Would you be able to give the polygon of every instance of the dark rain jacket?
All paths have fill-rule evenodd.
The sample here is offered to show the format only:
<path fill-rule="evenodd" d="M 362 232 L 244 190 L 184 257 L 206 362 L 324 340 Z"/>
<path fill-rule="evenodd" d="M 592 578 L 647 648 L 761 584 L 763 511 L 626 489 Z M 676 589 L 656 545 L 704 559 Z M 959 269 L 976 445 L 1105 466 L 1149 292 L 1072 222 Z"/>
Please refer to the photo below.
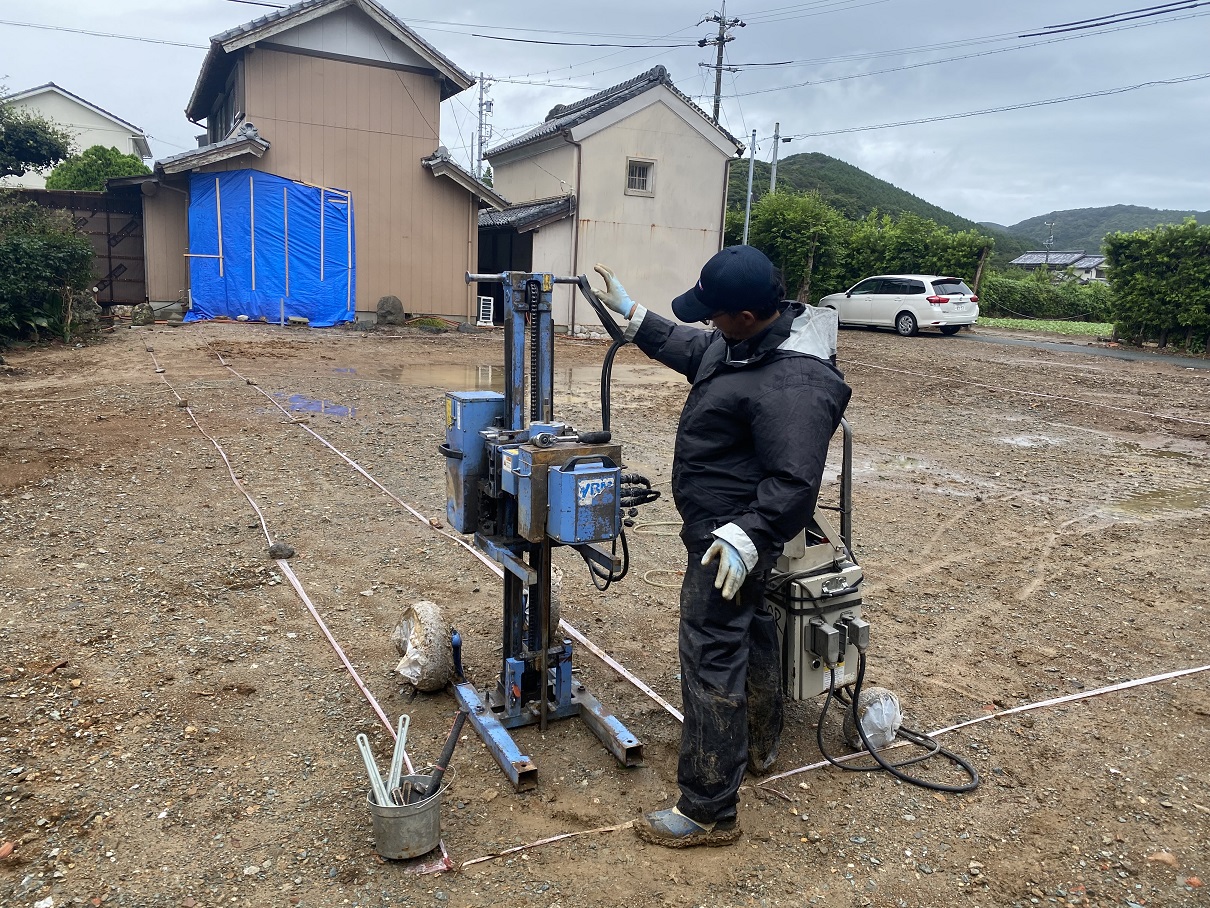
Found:
<path fill-rule="evenodd" d="M 728 345 L 721 333 L 678 324 L 647 310 L 633 337 L 645 354 L 685 375 L 694 384 L 682 411 L 676 437 L 672 481 L 673 497 L 684 523 L 682 537 L 690 551 L 703 551 L 713 541 L 711 533 L 731 522 L 747 536 L 763 563 L 780 553 L 782 546 L 804 528 L 812 516 L 822 480 L 829 445 L 852 393 L 834 364 L 837 328 L 836 313 L 794 303 L 764 333 L 741 344 Z"/>

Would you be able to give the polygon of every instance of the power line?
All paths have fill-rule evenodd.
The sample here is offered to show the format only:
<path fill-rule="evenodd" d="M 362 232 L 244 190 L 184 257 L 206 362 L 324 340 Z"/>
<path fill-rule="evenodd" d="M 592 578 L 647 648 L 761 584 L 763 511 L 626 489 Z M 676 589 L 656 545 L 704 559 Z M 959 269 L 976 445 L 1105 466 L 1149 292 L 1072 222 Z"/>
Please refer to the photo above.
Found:
<path fill-rule="evenodd" d="M 747 96 L 821 85 L 945 64 L 1042 46 L 1125 30 L 1140 28 L 1163 23 L 1159 22 L 1146 22 L 1132 25 L 1125 25 L 1102 32 L 1076 34 L 1002 48 L 996 48 L 980 52 L 871 71 L 794 83 L 746 92 L 741 96 Z M 1199 18 L 1210 14 L 1206 13 L 1195 13 L 1190 15 L 1162 21 L 1172 22 L 1193 18 Z M 740 69 L 752 66 L 752 64 L 739 64 Z M 977 40 L 969 43 L 987 43 Z M 897 54 L 902 52 L 895 51 L 889 53 Z"/>
<path fill-rule="evenodd" d="M 1094 29 L 1127 21 L 1150 18 L 1167 14 L 1173 12 L 1180 12 L 1208 4 L 1204 2 L 1192 2 L 1182 6 L 1156 12 L 1148 12 L 1135 15 L 1124 15 L 1109 22 L 1073 26 L 1066 28 L 1055 26 L 1048 27 L 1045 31 L 1020 35 L 1020 37 L 1036 37 L 1040 35 L 1056 34 L 1062 32 L 1080 31 Z"/>
<path fill-rule="evenodd" d="M 923 124 L 1051 105 L 1072 101 L 1120 94 L 1152 86 L 1181 84 L 1210 78 L 1210 73 L 1203 73 L 1165 80 L 1155 80 L 1127 86 L 1089 92 L 1057 98 L 1041 100 L 959 113 L 914 119 L 889 123 L 799 134 L 789 137 L 795 139 L 813 138 Z"/>
<path fill-rule="evenodd" d="M 4 25 L 93 36 L 135 41 L 156 44 L 208 50 L 210 45 L 200 45 L 191 43 L 129 35 L 103 32 L 34 23 L 20 22 L 8 20 L 0 20 L 0 25 Z"/>

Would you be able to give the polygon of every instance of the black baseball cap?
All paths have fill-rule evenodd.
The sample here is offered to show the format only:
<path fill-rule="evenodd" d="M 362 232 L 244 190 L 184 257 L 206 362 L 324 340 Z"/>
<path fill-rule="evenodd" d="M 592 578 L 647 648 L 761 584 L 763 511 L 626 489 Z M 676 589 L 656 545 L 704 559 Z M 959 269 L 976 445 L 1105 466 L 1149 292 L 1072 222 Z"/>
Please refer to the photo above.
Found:
<path fill-rule="evenodd" d="M 778 270 L 764 253 L 750 245 L 738 245 L 725 248 L 716 254 L 703 266 L 698 284 L 672 301 L 672 309 L 677 318 L 684 322 L 696 322 L 708 319 L 716 313 L 764 309 L 781 301 L 781 283 Z"/>

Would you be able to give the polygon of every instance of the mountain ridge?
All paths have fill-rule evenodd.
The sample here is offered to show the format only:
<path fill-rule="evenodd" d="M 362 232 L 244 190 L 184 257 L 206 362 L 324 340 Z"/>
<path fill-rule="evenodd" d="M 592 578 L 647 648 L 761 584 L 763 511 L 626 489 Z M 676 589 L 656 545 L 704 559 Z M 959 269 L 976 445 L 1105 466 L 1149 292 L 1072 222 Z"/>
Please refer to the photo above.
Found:
<path fill-rule="evenodd" d="M 862 219 L 874 210 L 894 216 L 907 212 L 924 217 L 956 231 L 972 229 L 993 237 L 996 242 L 993 264 L 1002 265 L 1026 251 L 1043 249 L 1049 236 L 1048 222 L 1055 223 L 1054 249 L 1099 253 L 1105 236 L 1114 232 L 1130 232 L 1170 224 L 1179 224 L 1191 216 L 1200 224 L 1210 224 L 1210 211 L 1159 209 L 1123 204 L 1056 211 L 1038 215 L 1007 226 L 988 221 L 977 222 L 948 211 L 845 162 L 817 152 L 806 152 L 781 159 L 778 164 L 778 187 L 784 191 L 813 191 L 851 220 Z M 738 162 L 732 167 L 728 191 L 728 208 L 742 210 L 748 175 L 747 162 Z M 753 184 L 754 203 L 769 191 L 771 164 L 755 162 Z"/>

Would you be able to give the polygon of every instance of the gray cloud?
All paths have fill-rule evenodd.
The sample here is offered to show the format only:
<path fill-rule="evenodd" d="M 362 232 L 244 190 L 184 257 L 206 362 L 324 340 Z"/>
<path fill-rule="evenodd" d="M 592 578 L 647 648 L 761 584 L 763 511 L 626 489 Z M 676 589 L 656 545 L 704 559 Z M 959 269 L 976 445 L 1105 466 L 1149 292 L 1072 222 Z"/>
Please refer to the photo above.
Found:
<path fill-rule="evenodd" d="M 751 68 L 724 76 L 723 125 L 740 138 L 758 133 L 758 157 L 769 161 L 774 121 L 787 136 L 824 132 L 1026 103 L 1210 71 L 1205 49 L 1210 33 L 1210 7 L 1174 14 L 1180 21 L 1141 20 L 1128 29 L 999 53 L 999 48 L 1037 43 L 1040 39 L 994 40 L 1056 24 L 1152 5 L 1084 0 L 998 4 L 935 0 L 813 0 L 756 0 L 752 4 L 728 3 L 727 14 L 749 22 L 726 48 L 728 64 L 830 59 L 813 65 Z M 1210 79 L 1003 113 L 794 141 L 781 146 L 781 156 L 811 150 L 833 155 L 965 217 L 1008 223 L 1053 210 L 1121 203 L 1166 208 L 1210 209 L 1210 183 L 1204 166 L 1210 141 Z M 549 109 L 636 75 L 659 62 L 667 66 L 680 88 L 709 110 L 713 88 L 713 48 L 633 49 L 553 46 L 484 40 L 446 22 L 472 23 L 483 33 L 558 41 L 645 43 L 618 36 L 641 35 L 651 44 L 694 43 L 714 28 L 697 22 L 718 8 L 689 2 L 584 4 L 439 2 L 385 0 L 389 8 L 467 71 L 511 78 L 491 85 L 496 142 L 542 120 Z M 14 91 L 51 80 L 147 130 L 159 157 L 192 146 L 197 129 L 182 116 L 204 52 L 200 50 L 0 25 L 7 48 L 0 75 Z M 209 36 L 260 14 L 256 7 L 217 0 L 185 0 L 170 5 L 142 0 L 6 0 L 1 19 L 207 44 Z M 470 162 L 479 96 L 474 87 L 444 106 L 442 139 L 461 160 Z M 559 81 L 578 87 L 517 84 Z"/>

